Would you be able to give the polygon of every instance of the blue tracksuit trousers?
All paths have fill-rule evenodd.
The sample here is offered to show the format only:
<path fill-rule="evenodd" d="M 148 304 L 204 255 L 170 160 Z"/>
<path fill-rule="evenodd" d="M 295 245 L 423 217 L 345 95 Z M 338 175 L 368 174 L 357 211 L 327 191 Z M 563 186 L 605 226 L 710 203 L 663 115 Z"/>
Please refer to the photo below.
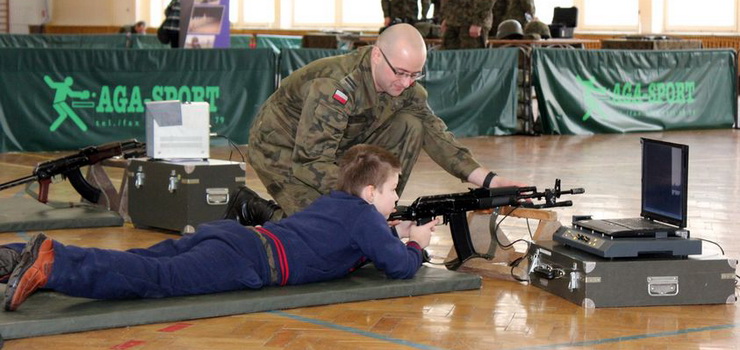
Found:
<path fill-rule="evenodd" d="M 54 241 L 55 258 L 50 279 L 44 287 L 73 296 L 100 299 L 151 298 L 211 293 L 247 289 L 256 289 L 271 283 L 264 246 L 255 233 L 232 220 L 224 220 L 201 225 L 196 234 L 185 236 L 177 240 L 166 240 L 146 249 L 133 249 L 125 251 L 67 246 Z"/>

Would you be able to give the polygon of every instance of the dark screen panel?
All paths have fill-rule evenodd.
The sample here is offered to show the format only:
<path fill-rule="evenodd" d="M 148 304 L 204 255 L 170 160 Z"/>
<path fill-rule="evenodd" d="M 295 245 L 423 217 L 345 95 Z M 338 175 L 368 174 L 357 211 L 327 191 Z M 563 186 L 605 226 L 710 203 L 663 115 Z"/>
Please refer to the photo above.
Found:
<path fill-rule="evenodd" d="M 686 227 L 687 221 L 687 201 L 688 195 L 687 191 L 688 173 L 688 146 L 669 142 L 642 138 L 642 201 L 641 216 L 664 222 L 681 227 Z"/>

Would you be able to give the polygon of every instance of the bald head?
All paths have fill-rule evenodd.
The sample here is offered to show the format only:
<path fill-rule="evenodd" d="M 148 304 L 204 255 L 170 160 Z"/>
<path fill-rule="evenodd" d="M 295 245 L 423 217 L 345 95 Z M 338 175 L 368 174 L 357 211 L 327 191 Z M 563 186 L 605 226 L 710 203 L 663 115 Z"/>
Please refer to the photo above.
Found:
<path fill-rule="evenodd" d="M 385 52 L 390 55 L 399 56 L 404 59 L 408 59 L 417 60 L 421 57 L 424 61 L 426 57 L 426 45 L 423 38 L 417 29 L 413 26 L 405 23 L 401 23 L 389 27 L 384 30 L 377 39 L 376 46 L 380 47 Z"/>
<path fill-rule="evenodd" d="M 422 73 L 426 59 L 426 45 L 422 37 L 416 28 L 407 24 L 396 24 L 385 29 L 381 34 L 372 50 L 371 68 L 376 91 L 388 94 L 392 96 L 398 96 L 411 86 Z"/>

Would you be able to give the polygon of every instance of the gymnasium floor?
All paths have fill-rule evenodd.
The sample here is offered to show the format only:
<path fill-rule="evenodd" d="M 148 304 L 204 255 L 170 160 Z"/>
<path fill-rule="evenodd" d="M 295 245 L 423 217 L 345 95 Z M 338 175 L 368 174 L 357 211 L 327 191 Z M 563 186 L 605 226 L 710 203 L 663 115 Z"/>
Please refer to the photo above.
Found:
<path fill-rule="evenodd" d="M 587 309 L 540 289 L 504 276 L 485 276 L 480 290 L 312 307 L 163 324 L 158 324 L 6 341 L 4 349 L 361 349 L 736 349 L 740 349 L 740 314 L 736 304 L 605 308 Z M 596 217 L 625 217 L 639 214 L 640 136 L 690 145 L 689 200 L 689 227 L 692 237 L 710 240 L 720 245 L 728 258 L 740 259 L 740 240 L 735 226 L 740 209 L 740 133 L 736 129 L 647 133 L 582 136 L 522 136 L 486 137 L 463 139 L 480 161 L 503 176 L 518 179 L 541 190 L 552 187 L 556 178 L 561 179 L 563 188 L 584 187 L 586 193 L 562 199 L 573 199 L 573 206 L 553 209 L 561 223 L 567 224 L 573 214 L 590 214 Z M 168 232 L 138 229 L 127 223 L 124 227 L 46 231 L 48 235 L 67 244 L 122 249 L 147 246 L 175 235 Z M 416 196 L 467 191 L 467 185 L 453 179 L 423 154 L 400 201 L 408 205 Z M 36 163 L 60 154 L 0 154 L 0 183 L 28 175 Z M 429 249 L 434 262 L 442 262 L 452 245 L 448 228 L 440 226 L 436 231 Z M 511 239 L 529 239 L 526 225 L 537 226 L 534 220 L 508 218 L 504 228 Z M 74 201 L 78 198 L 67 182 L 53 184 L 49 199 Z M 29 238 L 34 232 L 0 233 L 0 243 L 21 241 Z M 249 168 L 246 183 L 259 192 L 267 193 Z M 703 246 L 704 255 L 719 257 L 721 248 L 706 242 Z M 228 159 L 229 150 L 225 147 L 214 149 L 213 158 Z M 108 171 L 115 184 L 119 183 L 122 175 L 119 168 Z M 0 192 L 1 198 L 17 195 L 21 187 Z M 518 244 L 518 251 L 526 250 L 526 244 Z M 632 286 L 623 286 L 627 292 Z"/>

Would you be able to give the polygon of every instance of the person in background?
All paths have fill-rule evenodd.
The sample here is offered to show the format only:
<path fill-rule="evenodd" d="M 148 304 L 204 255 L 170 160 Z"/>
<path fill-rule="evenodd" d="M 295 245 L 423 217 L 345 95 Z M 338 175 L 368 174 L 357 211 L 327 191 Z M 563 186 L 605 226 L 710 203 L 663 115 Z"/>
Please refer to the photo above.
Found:
<path fill-rule="evenodd" d="M 442 44 L 441 48 L 446 50 L 453 49 L 462 49 L 485 48 L 487 44 L 489 32 L 491 28 L 493 20 L 492 11 L 494 0 L 446 0 L 442 6 L 443 15 L 442 28 Z"/>
<path fill-rule="evenodd" d="M 172 0 L 165 10 L 165 20 L 161 25 L 158 32 L 158 36 L 163 43 L 169 42 L 171 48 L 175 48 L 179 47 L 180 33 L 180 0 Z M 160 31 L 162 32 L 160 36 Z"/>
<path fill-rule="evenodd" d="M 146 22 L 144 21 L 138 21 L 133 25 L 122 26 L 118 33 L 133 34 L 146 34 Z"/>
<path fill-rule="evenodd" d="M 407 23 L 412 25 L 418 21 L 419 17 L 419 7 L 418 0 L 381 0 L 381 5 L 384 17 L 384 26 L 380 29 L 380 33 L 390 26 L 399 23 Z M 422 7 L 428 8 L 431 0 L 422 0 Z"/>

